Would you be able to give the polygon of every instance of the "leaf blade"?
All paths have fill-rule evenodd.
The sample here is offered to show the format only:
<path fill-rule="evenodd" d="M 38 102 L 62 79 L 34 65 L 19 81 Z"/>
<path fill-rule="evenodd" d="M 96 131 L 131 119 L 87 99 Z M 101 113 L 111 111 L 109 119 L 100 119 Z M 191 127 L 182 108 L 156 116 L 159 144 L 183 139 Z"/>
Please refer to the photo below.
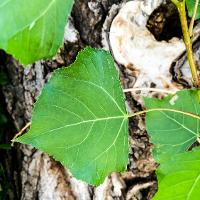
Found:
<path fill-rule="evenodd" d="M 53 156 L 57 160 L 61 161 L 63 165 L 69 167 L 73 175 L 92 184 L 97 185 L 101 183 L 108 174 L 114 171 L 123 171 L 126 167 L 128 160 L 128 117 L 126 113 L 122 89 L 118 80 L 118 75 L 114 66 L 113 60 L 109 54 L 102 50 L 87 48 L 78 55 L 74 64 L 67 68 L 63 68 L 56 71 L 45 87 L 34 108 L 31 128 L 29 132 L 16 140 L 18 142 L 29 144 L 46 152 Z"/>

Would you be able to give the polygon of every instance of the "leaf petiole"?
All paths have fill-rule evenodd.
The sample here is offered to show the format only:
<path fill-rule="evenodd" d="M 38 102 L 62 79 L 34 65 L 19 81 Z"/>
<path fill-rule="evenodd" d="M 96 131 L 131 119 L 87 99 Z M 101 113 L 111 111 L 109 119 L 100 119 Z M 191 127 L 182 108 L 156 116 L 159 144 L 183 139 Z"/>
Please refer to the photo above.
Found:
<path fill-rule="evenodd" d="M 200 116 L 192 113 L 186 112 L 180 110 L 168 108 L 151 108 L 153 109 L 149 109 L 141 111 L 134 113 L 129 113 L 128 116 L 129 118 L 137 116 L 143 114 L 150 112 L 159 111 L 168 111 L 178 113 L 192 117 L 200 120 Z"/>
<path fill-rule="evenodd" d="M 196 0 L 194 8 L 193 13 L 189 27 L 190 38 L 191 36 L 192 38 L 193 32 L 194 23 L 198 8 L 199 2 L 199 0 Z"/>
<path fill-rule="evenodd" d="M 28 122 L 19 132 L 15 135 L 11 141 L 11 143 L 12 141 L 11 146 L 14 146 L 15 139 L 21 135 L 22 135 L 22 134 L 31 124 L 31 122 Z"/>

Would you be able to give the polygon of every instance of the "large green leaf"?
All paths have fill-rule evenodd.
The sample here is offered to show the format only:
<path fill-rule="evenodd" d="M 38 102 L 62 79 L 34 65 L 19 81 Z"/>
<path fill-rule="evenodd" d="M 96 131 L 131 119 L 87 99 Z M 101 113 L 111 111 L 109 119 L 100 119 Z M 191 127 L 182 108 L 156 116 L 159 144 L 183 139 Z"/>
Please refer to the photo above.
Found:
<path fill-rule="evenodd" d="M 196 1 L 197 0 L 186 0 L 186 3 L 188 11 L 189 16 L 192 17 L 195 5 Z M 200 17 L 200 0 L 199 2 L 197 11 L 196 16 L 195 20 L 196 19 L 199 19 Z"/>
<path fill-rule="evenodd" d="M 198 148 L 198 150 L 191 152 L 187 152 L 174 155 L 169 155 L 163 159 L 161 160 L 161 164 L 158 169 L 157 171 L 158 183 L 158 191 L 153 199 L 154 200 L 199 200 L 200 198 L 200 151 Z"/>
<path fill-rule="evenodd" d="M 189 148 L 197 139 L 199 136 L 200 124 L 200 120 L 196 118 L 184 114 L 168 111 L 153 111 L 155 112 L 150 112 L 146 114 L 146 122 L 147 130 L 151 138 L 151 141 L 154 145 L 154 155 L 157 160 L 161 154 L 168 153 L 175 154 L 173 153 L 183 152 Z M 196 115 L 200 115 L 200 107 L 198 95 L 198 90 L 183 90 L 178 92 L 174 95 L 170 95 L 165 98 L 161 100 L 155 98 L 149 99 L 151 98 L 145 98 L 145 105 L 147 109 L 160 108 L 165 108 L 174 109 L 185 112 L 189 113 L 193 113 Z"/>
<path fill-rule="evenodd" d="M 116 71 L 113 60 L 110 54 L 104 51 L 90 48 L 87 48 L 80 52 L 75 63 L 69 67 L 56 70 L 50 80 L 46 85 L 34 108 L 31 127 L 29 132 L 15 141 L 31 145 L 51 155 L 65 166 L 69 168 L 74 176 L 87 182 L 96 185 L 100 184 L 109 173 L 115 171 L 125 171 L 128 160 L 128 117 L 125 108 L 124 98 L 117 71 Z"/>
<path fill-rule="evenodd" d="M 72 8 L 73 0 L 33 0 L 35 1 L 27 0 L 1 0 L 0 5 L 0 28 L 1 32 L 0 37 L 0 48 L 11 54 L 16 58 L 20 60 L 24 64 L 28 64 L 40 59 L 45 58 L 49 58 L 55 55 L 63 40 L 64 32 L 64 28 L 68 17 Z"/>

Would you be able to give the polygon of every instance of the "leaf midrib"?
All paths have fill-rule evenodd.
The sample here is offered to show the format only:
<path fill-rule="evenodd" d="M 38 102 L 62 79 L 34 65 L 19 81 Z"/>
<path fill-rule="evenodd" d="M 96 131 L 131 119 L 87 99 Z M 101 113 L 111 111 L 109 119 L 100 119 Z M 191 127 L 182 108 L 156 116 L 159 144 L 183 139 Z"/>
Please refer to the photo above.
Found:
<path fill-rule="evenodd" d="M 103 118 L 99 118 L 87 120 L 81 121 L 75 123 L 69 124 L 56 128 L 46 131 L 42 133 L 38 136 L 38 135 L 34 137 L 31 138 L 34 139 L 43 135 L 47 133 L 48 133 L 62 129 L 68 127 L 76 126 L 82 124 L 94 122 L 94 123 L 98 121 L 114 120 L 115 119 L 128 119 L 128 115 L 122 115 L 120 116 L 116 116 Z"/>

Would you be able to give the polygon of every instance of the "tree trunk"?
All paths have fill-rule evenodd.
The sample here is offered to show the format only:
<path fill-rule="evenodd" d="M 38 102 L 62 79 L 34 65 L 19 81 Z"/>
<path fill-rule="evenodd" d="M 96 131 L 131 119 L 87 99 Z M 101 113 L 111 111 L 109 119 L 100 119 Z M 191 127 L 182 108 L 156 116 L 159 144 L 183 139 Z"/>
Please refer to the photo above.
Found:
<path fill-rule="evenodd" d="M 93 187 L 71 176 L 70 172 L 66 169 L 58 162 L 54 160 L 46 154 L 35 149 L 30 146 L 17 144 L 8 156 L 6 161 L 8 169 L 12 178 L 13 187 L 15 192 L 10 192 L 9 199 L 34 200 L 63 200 L 67 199 L 88 200 L 93 199 L 98 200 L 109 199 L 127 199 L 140 200 L 151 199 L 156 190 L 155 164 L 151 156 L 151 146 L 144 127 L 144 121 L 142 117 L 137 117 L 133 120 L 131 119 L 129 124 L 130 136 L 130 147 L 129 164 L 126 172 L 122 173 L 113 173 L 98 187 Z M 33 105 L 53 70 L 59 67 L 68 65 L 73 62 L 78 51 L 85 46 L 99 47 L 110 48 L 108 38 L 110 25 L 114 17 L 118 12 L 124 2 L 120 0 L 76 0 L 70 19 L 65 32 L 65 43 L 57 55 L 51 60 L 38 62 L 24 69 L 21 65 L 10 56 L 7 55 L 3 67 L 9 78 L 9 84 L 3 87 L 3 92 L 8 113 L 11 117 L 16 130 L 13 130 L 13 135 L 31 120 L 31 116 Z M 116 59 L 120 72 L 121 79 L 124 86 L 130 85 L 134 78 L 131 69 L 122 67 L 120 62 Z M 130 109 L 134 111 L 142 108 L 130 94 L 125 96 Z M 150 0 L 146 2 L 158 2 Z M 8 157 L 13 157 L 9 160 Z"/>

